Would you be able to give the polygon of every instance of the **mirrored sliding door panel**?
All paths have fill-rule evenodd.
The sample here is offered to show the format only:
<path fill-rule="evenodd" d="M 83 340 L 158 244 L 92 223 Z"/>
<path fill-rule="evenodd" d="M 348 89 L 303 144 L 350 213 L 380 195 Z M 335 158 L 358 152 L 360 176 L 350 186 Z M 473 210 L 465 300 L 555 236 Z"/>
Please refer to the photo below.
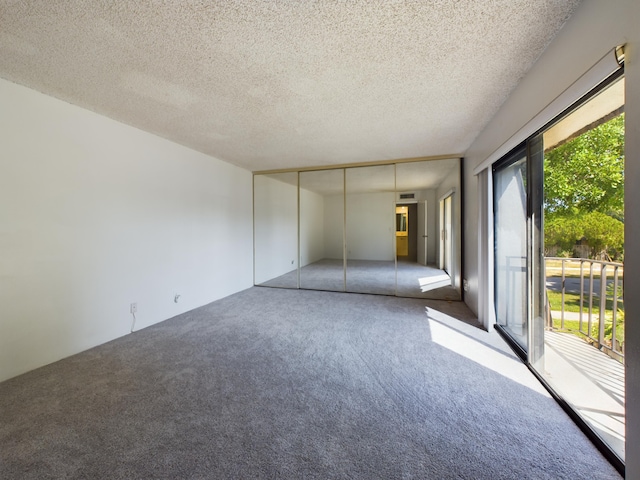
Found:
<path fill-rule="evenodd" d="M 459 286 L 460 272 L 460 235 L 459 182 L 460 176 L 459 159 L 438 160 L 396 164 L 396 227 L 397 295 L 407 297 L 457 300 L 461 299 Z"/>
<path fill-rule="evenodd" d="M 285 173 L 254 176 L 254 284 L 259 285 L 287 288 L 298 288 L 298 172 Z"/>
<path fill-rule="evenodd" d="M 346 288 L 349 292 L 369 293 L 394 295 L 396 290 L 395 265 L 395 227 L 396 223 L 395 202 L 395 165 L 383 165 L 367 167 L 346 168 L 346 245 L 347 255 Z"/>
<path fill-rule="evenodd" d="M 255 271 L 255 285 L 391 295 L 409 297 L 454 300 L 461 300 L 461 210 L 460 159 L 455 158 L 370 166 L 358 166 L 297 172 L 254 175 Z"/>
<path fill-rule="evenodd" d="M 300 288 L 336 291 L 345 291 L 344 258 L 344 169 L 300 172 Z"/>

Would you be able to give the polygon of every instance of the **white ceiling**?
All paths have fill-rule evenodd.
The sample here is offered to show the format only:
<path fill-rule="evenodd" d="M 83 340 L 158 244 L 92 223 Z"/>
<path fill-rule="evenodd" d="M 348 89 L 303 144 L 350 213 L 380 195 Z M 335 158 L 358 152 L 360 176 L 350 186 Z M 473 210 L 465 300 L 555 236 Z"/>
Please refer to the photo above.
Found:
<path fill-rule="evenodd" d="M 0 0 L 0 76 L 110 117 L 251 170 L 317 166 L 428 156 L 463 154 L 578 5 L 578 0 L 442 0 L 438 1 L 364 0 L 273 0 L 105 1 L 93 0 Z"/>

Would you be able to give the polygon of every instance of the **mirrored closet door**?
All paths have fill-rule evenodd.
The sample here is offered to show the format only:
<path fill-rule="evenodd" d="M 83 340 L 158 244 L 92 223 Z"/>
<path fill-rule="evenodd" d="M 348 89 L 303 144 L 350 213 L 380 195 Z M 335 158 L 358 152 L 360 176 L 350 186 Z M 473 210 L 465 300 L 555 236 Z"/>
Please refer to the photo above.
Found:
<path fill-rule="evenodd" d="M 408 297 L 455 300 L 461 299 L 461 226 L 460 159 L 444 159 L 392 164 L 254 175 L 255 284 L 264 286 L 393 295 Z"/>
<path fill-rule="evenodd" d="M 454 213 L 460 211 L 453 208 L 459 191 L 459 159 L 448 159 L 419 162 L 401 163 L 396 165 L 396 224 L 397 296 L 454 300 L 461 299 L 456 280 L 460 276 L 454 270 L 460 266 L 460 250 L 458 245 L 460 224 L 459 214 L 456 218 Z M 448 208 L 440 209 L 441 198 Z M 441 256 L 449 262 L 440 262 Z"/>
<path fill-rule="evenodd" d="M 300 172 L 300 288 L 320 290 L 345 291 L 344 256 L 344 169 Z"/>
<path fill-rule="evenodd" d="M 396 288 L 395 267 L 395 165 L 380 165 L 382 166 L 359 167 L 346 169 L 346 246 L 347 254 L 346 289 L 350 292 L 369 293 L 395 295 Z"/>

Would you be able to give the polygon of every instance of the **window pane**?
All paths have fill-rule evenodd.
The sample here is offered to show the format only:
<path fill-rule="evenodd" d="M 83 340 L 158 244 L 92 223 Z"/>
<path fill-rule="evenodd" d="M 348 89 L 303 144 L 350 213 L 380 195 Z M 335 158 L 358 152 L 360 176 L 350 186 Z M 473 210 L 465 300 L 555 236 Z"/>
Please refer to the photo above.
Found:
<path fill-rule="evenodd" d="M 545 271 L 541 272 L 546 288 L 547 304 L 544 333 L 544 361 L 534 366 L 545 380 L 580 416 L 620 459 L 625 459 L 625 403 L 624 352 L 630 346 L 624 346 L 625 314 L 623 294 L 624 262 L 624 78 L 620 78 L 544 131 L 544 231 Z"/>
<path fill-rule="evenodd" d="M 526 157 L 524 153 L 517 161 L 494 172 L 495 248 L 495 298 L 497 322 L 526 350 L 527 344 L 527 245 L 526 237 L 527 225 L 526 194 Z"/>

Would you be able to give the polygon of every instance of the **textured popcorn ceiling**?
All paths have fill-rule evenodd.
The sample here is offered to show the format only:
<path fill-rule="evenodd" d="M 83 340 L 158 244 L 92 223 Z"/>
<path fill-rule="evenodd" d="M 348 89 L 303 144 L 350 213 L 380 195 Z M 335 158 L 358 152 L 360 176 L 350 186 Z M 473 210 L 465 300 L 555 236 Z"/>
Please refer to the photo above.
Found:
<path fill-rule="evenodd" d="M 358 1 L 246 0 L 195 1 L 0 0 L 0 76 L 252 170 L 328 165 L 438 155 L 463 154 L 579 3 L 575 0 L 446 0 L 434 1 L 362 0 Z"/>

